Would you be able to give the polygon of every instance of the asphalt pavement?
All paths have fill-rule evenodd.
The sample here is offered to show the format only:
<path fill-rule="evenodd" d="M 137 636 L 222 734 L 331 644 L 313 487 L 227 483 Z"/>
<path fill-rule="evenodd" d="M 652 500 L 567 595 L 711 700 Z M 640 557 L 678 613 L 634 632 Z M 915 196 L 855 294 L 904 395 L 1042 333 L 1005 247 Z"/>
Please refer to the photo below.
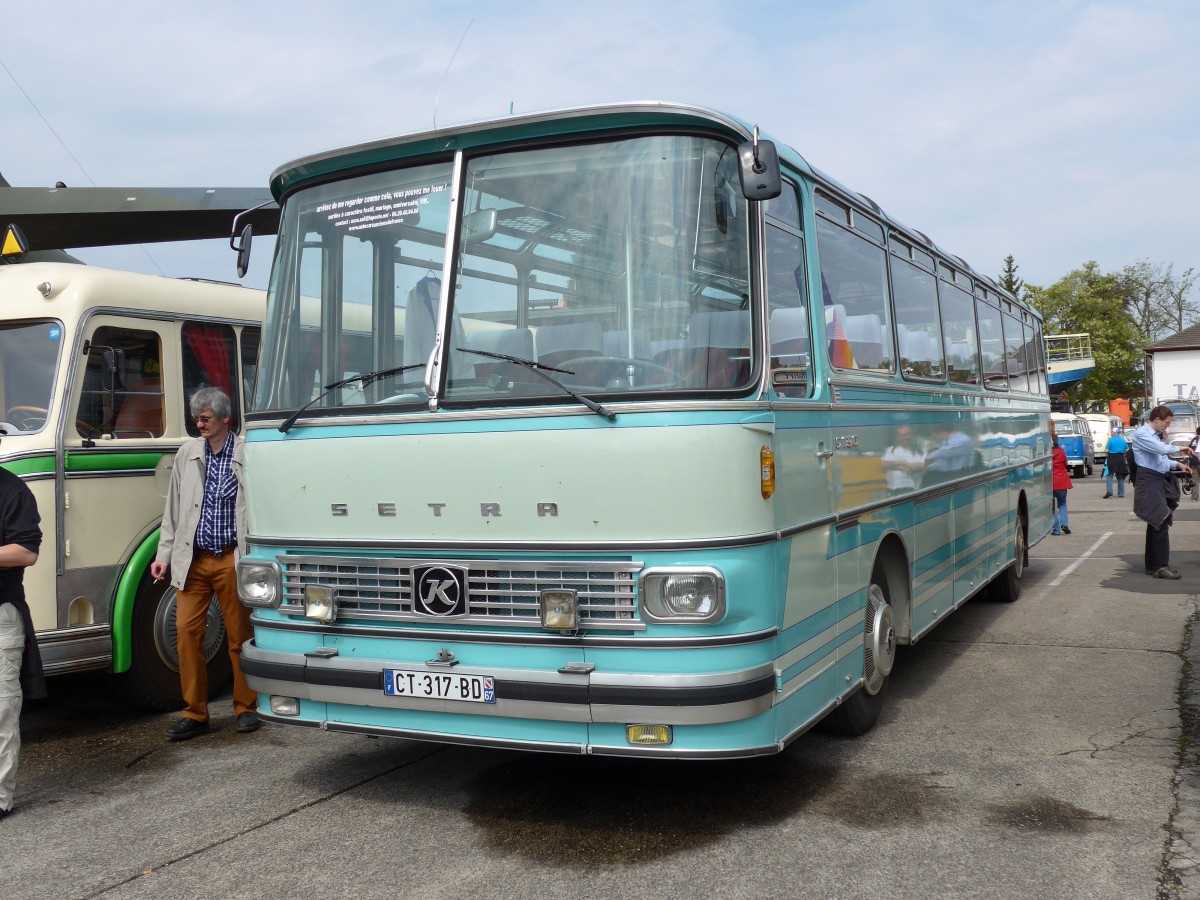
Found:
<path fill-rule="evenodd" d="M 1193 638 L 1200 570 L 1200 504 L 1185 499 L 1171 537 L 1182 581 L 1152 580 L 1142 570 L 1144 525 L 1131 517 L 1132 497 L 1102 499 L 1102 480 L 1078 479 L 1069 497 L 1072 534 L 1047 538 L 1034 548 L 1023 597 L 1013 605 L 974 599 L 914 647 L 900 649 L 883 718 L 869 734 L 854 741 L 810 732 L 776 758 L 724 763 L 655 763 L 524 754 L 385 740 L 269 725 L 250 735 L 236 734 L 229 697 L 217 700 L 211 734 L 173 745 L 161 733 L 177 716 L 132 713 L 111 696 L 98 676 L 73 676 L 52 682 L 52 697 L 27 708 L 16 813 L 0 822 L 1 898 L 383 897 L 1078 897 L 1123 898 L 1200 897 L 1200 636 Z"/>

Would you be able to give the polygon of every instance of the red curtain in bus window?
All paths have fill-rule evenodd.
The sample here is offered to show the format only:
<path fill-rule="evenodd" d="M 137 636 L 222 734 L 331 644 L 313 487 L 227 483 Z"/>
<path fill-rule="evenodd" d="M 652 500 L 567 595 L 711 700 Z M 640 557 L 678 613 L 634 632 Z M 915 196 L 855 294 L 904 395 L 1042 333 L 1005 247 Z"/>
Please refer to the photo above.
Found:
<path fill-rule="evenodd" d="M 203 379 L 233 398 L 231 379 L 232 366 L 230 356 L 229 329 L 224 326 L 187 323 L 183 330 L 183 335 L 202 372 Z"/>

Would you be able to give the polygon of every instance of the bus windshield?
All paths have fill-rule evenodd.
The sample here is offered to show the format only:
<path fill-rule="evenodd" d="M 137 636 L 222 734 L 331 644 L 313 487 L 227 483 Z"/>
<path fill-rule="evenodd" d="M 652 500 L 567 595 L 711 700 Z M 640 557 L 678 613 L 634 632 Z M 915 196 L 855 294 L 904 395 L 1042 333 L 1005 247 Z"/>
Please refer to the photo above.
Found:
<path fill-rule="evenodd" d="M 25 321 L 0 324 L 0 429 L 7 433 L 36 432 L 44 427 L 51 408 L 54 377 L 61 349 L 62 325 L 55 321 Z"/>
<path fill-rule="evenodd" d="M 287 201 L 268 307 L 263 360 L 256 410 L 296 409 L 342 378 L 411 365 L 414 369 L 334 389 L 313 410 L 399 404 L 425 410 L 424 366 L 435 346 L 442 296 L 450 303 L 442 346 L 445 375 L 439 399 L 447 405 L 571 404 L 567 391 L 625 401 L 666 392 L 714 395 L 748 391 L 754 382 L 748 208 L 739 185 L 735 148 L 701 136 L 650 135 L 587 144 L 514 150 L 465 158 L 460 176 L 462 212 L 454 248 L 452 285 L 443 288 L 445 248 L 451 229 L 452 162 L 361 175 L 305 189 Z M 554 380 L 541 377 L 527 363 L 534 363 Z"/>

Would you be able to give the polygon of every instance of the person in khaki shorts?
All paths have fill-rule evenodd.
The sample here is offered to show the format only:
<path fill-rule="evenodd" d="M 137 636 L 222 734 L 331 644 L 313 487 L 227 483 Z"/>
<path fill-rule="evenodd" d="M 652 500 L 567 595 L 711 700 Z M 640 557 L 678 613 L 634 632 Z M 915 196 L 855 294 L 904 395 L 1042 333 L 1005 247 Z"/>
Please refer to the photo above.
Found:
<path fill-rule="evenodd" d="M 42 539 L 39 514 L 33 494 L 20 478 L 0 466 L 0 819 L 6 817 L 13 808 L 20 743 L 19 720 L 24 697 L 38 699 L 46 696 L 46 688 L 29 608 L 26 603 L 23 583 L 24 569 L 36 563 Z"/>
<path fill-rule="evenodd" d="M 184 443 L 175 456 L 156 558 L 149 571 L 157 581 L 169 572 L 176 591 L 177 648 L 184 708 L 181 719 L 165 731 L 169 740 L 181 742 L 209 730 L 207 670 L 203 650 L 207 613 L 213 594 L 217 597 L 225 624 L 234 682 L 233 698 L 237 732 L 253 732 L 262 724 L 256 713 L 257 694 L 248 686 L 240 665 L 241 646 L 252 636 L 249 610 L 239 602 L 235 563 L 245 548 L 246 516 L 243 475 L 243 442 L 231 429 L 231 409 L 228 395 L 212 387 L 198 390 L 188 404 L 201 436 Z"/>

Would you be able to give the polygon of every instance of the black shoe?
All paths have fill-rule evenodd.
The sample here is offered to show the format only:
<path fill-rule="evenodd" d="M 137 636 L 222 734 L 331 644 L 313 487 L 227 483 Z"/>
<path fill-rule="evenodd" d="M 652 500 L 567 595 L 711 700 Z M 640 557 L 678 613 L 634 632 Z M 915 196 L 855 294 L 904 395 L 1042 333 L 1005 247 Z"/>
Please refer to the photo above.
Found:
<path fill-rule="evenodd" d="M 210 726 L 208 722 L 200 722 L 191 718 L 183 717 L 175 724 L 166 729 L 165 733 L 169 740 L 174 741 L 186 740 L 207 732 Z"/>
<path fill-rule="evenodd" d="M 1112 497 L 1114 495 L 1110 492 L 1103 494 L 1102 500 L 1103 499 L 1107 499 Z"/>
<path fill-rule="evenodd" d="M 245 712 L 238 715 L 236 721 L 236 731 L 239 733 L 249 733 L 259 729 L 262 723 L 255 713 L 251 712 Z"/>
<path fill-rule="evenodd" d="M 1071 530 L 1067 526 L 1063 525 L 1061 530 L 1063 531 L 1061 532 L 1068 535 L 1071 534 Z"/>

